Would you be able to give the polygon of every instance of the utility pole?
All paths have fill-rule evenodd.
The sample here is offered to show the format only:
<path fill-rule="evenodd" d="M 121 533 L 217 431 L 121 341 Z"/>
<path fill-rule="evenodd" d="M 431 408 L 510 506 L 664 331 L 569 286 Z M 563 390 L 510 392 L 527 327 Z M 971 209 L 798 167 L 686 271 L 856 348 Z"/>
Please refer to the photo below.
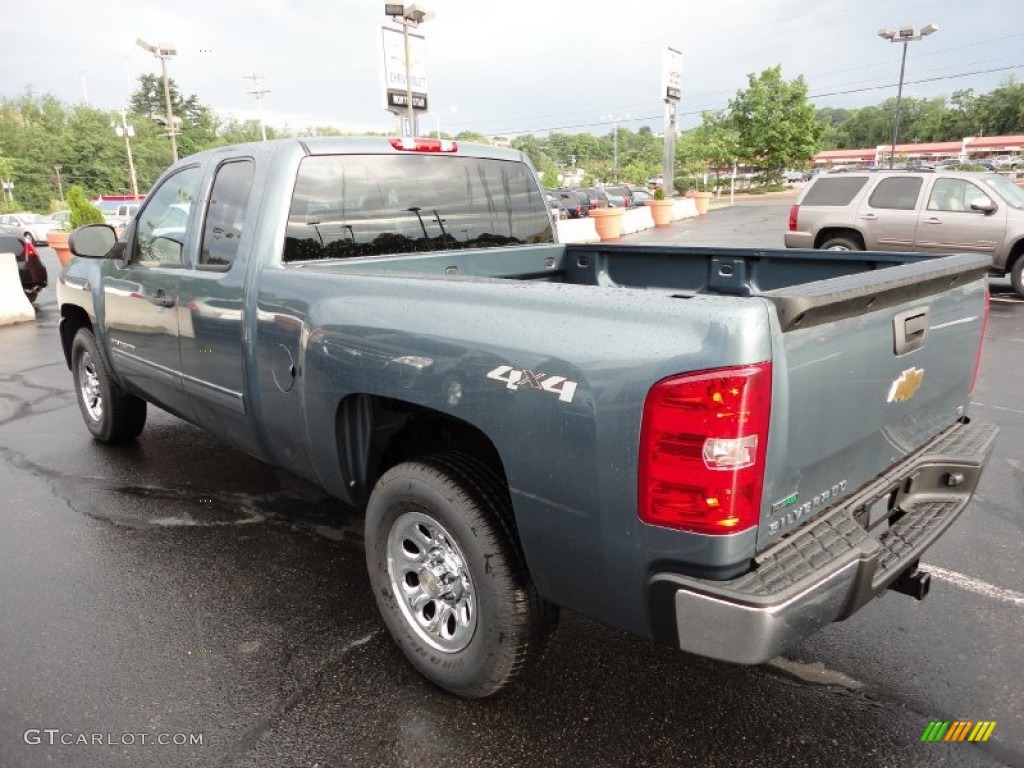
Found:
<path fill-rule="evenodd" d="M 254 96 L 257 102 L 258 110 L 258 115 L 262 140 L 267 142 L 267 138 L 262 109 L 262 99 L 264 95 L 270 92 L 269 90 L 263 90 L 259 88 L 261 76 L 255 73 L 248 76 L 243 76 L 243 79 L 251 79 L 253 82 L 253 89 L 247 93 Z"/>
<path fill-rule="evenodd" d="M 137 203 L 139 198 L 137 180 L 131 147 L 130 138 L 134 136 L 134 130 L 132 126 L 128 125 L 126 115 L 126 109 L 121 109 L 121 125 L 114 125 L 115 133 L 125 139 L 129 168 L 132 195 Z"/>
<path fill-rule="evenodd" d="M 53 166 L 56 173 L 58 183 L 59 197 L 61 202 L 64 202 L 63 186 L 62 185 L 61 171 L 63 166 L 59 164 Z"/>

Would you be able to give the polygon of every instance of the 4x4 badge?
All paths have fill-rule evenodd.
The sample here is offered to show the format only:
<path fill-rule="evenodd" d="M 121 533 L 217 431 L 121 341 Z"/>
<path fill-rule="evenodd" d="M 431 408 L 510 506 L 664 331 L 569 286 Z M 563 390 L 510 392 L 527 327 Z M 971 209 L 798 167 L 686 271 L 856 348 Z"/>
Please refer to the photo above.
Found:
<path fill-rule="evenodd" d="M 925 370 L 914 367 L 903 371 L 897 379 L 891 384 L 887 399 L 888 403 L 897 402 L 904 402 L 912 398 L 920 387 L 924 378 Z"/>

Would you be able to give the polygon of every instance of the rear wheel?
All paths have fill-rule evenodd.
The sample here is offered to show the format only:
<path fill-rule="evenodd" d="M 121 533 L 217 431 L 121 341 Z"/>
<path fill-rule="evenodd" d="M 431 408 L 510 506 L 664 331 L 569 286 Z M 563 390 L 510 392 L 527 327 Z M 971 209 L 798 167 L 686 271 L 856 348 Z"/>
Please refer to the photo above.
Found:
<path fill-rule="evenodd" d="M 88 329 L 79 329 L 72 343 L 72 373 L 80 410 L 87 427 L 95 439 L 105 443 L 123 442 L 136 438 L 145 426 L 147 405 L 144 400 L 124 392 L 112 377 L 100 353 L 93 334 Z"/>
<path fill-rule="evenodd" d="M 1017 257 L 1017 258 L 1010 272 L 1011 284 L 1014 290 L 1022 297 L 1024 297 L 1024 252 Z"/>
<path fill-rule="evenodd" d="M 365 545 L 370 580 L 379 609 L 395 642 L 417 670 L 437 685 L 457 695 L 478 699 L 495 693 L 539 659 L 557 619 L 557 609 L 541 599 L 532 584 L 512 529 L 512 512 L 507 488 L 492 470 L 474 458 L 445 452 L 397 465 L 384 474 L 375 487 L 367 509 Z"/>
<path fill-rule="evenodd" d="M 34 246 L 38 244 L 37 243 L 33 236 L 30 232 L 25 232 L 23 235 L 24 240 Z"/>
<path fill-rule="evenodd" d="M 819 249 L 826 250 L 853 251 L 864 250 L 862 246 L 853 239 L 848 237 L 831 237 L 823 242 Z"/>

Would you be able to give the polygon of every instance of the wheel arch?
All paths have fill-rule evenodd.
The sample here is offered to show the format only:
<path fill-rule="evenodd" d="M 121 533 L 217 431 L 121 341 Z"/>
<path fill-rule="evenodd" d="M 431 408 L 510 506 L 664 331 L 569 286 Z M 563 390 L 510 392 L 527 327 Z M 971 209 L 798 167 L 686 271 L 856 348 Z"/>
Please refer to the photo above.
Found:
<path fill-rule="evenodd" d="M 71 349 L 74 338 L 78 331 L 84 328 L 94 333 L 92 322 L 84 308 L 72 304 L 63 304 L 60 309 L 61 318 L 59 324 L 59 333 L 66 364 L 71 371 Z"/>
<path fill-rule="evenodd" d="M 862 250 L 866 250 L 865 240 L 863 234 L 855 228 L 851 227 L 826 227 L 819 230 L 815 238 L 813 247 L 816 249 L 821 247 L 823 243 L 832 238 L 837 237 L 844 237 L 852 239 L 859 244 Z"/>
<path fill-rule="evenodd" d="M 488 436 L 476 426 L 449 414 L 403 400 L 370 394 L 350 394 L 338 404 L 335 421 L 335 437 L 341 477 L 353 503 L 359 506 L 365 505 L 376 482 L 387 470 L 399 463 L 436 452 L 458 452 L 470 454 L 491 468 L 507 487 L 507 475 L 498 450 Z"/>

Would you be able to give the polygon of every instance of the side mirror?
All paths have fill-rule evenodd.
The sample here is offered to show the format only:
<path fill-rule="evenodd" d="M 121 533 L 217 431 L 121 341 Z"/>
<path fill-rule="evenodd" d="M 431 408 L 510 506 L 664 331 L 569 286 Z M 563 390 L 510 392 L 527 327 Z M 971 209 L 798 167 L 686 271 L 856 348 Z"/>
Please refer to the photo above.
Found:
<path fill-rule="evenodd" d="M 69 235 L 68 247 L 75 256 L 86 258 L 105 258 L 116 243 L 117 239 L 114 228 L 106 224 L 91 224 L 76 229 Z"/>
<path fill-rule="evenodd" d="M 997 206 L 990 198 L 984 196 L 980 196 L 970 201 L 970 209 L 973 211 L 978 211 L 988 215 L 992 213 L 996 210 Z"/>

